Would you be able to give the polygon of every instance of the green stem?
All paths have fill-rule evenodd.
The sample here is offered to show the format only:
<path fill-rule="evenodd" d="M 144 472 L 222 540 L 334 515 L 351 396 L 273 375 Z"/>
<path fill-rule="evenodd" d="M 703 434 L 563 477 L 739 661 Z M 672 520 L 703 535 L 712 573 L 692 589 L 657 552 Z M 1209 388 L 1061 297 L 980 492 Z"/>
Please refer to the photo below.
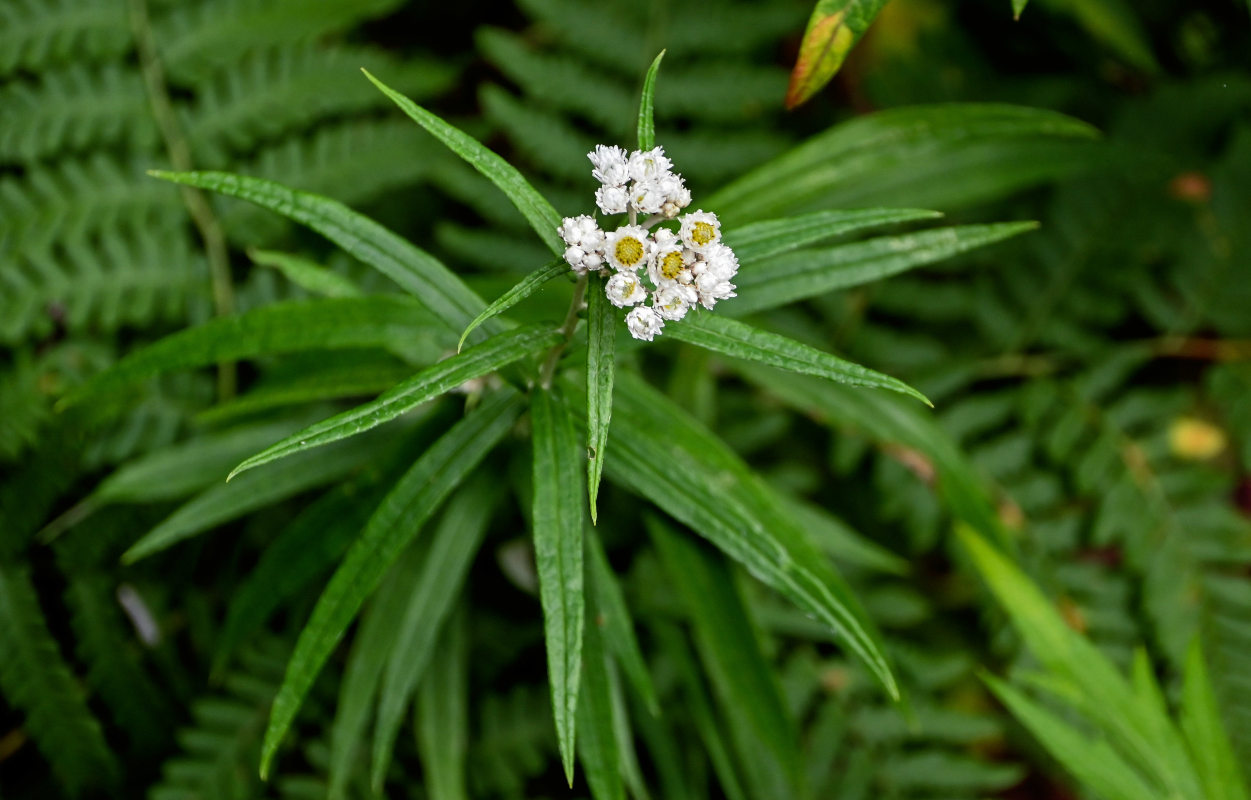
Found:
<path fill-rule="evenodd" d="M 566 317 L 560 329 L 563 336 L 562 341 L 553 347 L 542 367 L 540 374 L 540 385 L 544 388 L 550 388 L 559 359 L 571 340 L 578 321 L 578 315 L 584 304 L 585 293 L 588 281 L 588 275 L 584 274 L 578 279 Z"/>
<path fill-rule="evenodd" d="M 158 124 L 170 163 L 177 172 L 194 170 L 190 147 L 180 128 L 174 111 L 150 22 L 146 0 L 129 0 L 131 29 L 135 38 L 139 61 L 152 112 Z M 227 245 L 221 226 L 203 193 L 195 188 L 183 186 L 181 192 L 183 201 L 202 239 L 209 265 L 215 311 L 218 316 L 230 315 L 234 309 L 234 292 L 231 278 Z M 236 374 L 234 362 L 220 362 L 218 366 L 218 399 L 227 400 L 235 394 Z"/>

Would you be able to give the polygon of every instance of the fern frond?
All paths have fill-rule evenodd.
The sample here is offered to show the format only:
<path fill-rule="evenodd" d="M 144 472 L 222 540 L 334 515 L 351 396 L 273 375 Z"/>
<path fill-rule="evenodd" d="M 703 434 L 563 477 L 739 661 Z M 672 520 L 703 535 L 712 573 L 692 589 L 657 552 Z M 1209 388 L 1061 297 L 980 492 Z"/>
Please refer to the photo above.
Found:
<path fill-rule="evenodd" d="M 286 666 L 283 650 L 270 644 L 244 655 L 240 669 L 229 674 L 223 682 L 224 694 L 203 697 L 192 704 L 192 726 L 180 731 L 176 736 L 181 752 L 162 764 L 162 781 L 148 793 L 149 800 L 227 800 L 257 796 L 260 784 L 256 766 L 259 761 L 261 740 L 271 705 Z"/>
<path fill-rule="evenodd" d="M 400 5 L 400 0 L 205 0 L 204 2 L 181 4 L 155 24 L 155 37 L 161 49 L 163 60 L 172 79 L 179 84 L 202 82 L 223 66 L 233 63 L 250 50 L 277 45 L 303 43 L 346 29 L 359 22 L 386 14 Z"/>
<path fill-rule="evenodd" d="M 719 123 L 755 119 L 775 113 L 778 98 L 785 95 L 788 76 L 784 70 L 774 67 L 759 66 L 740 61 L 710 61 L 686 66 L 673 67 L 657 86 L 656 101 L 657 116 L 669 119 L 688 116 L 706 123 Z"/>
<path fill-rule="evenodd" d="M 390 106 L 388 99 L 361 77 L 360 68 L 386 76 L 392 86 L 418 100 L 449 88 L 457 72 L 443 60 L 407 56 L 401 61 L 384 51 L 367 47 L 306 45 L 295 47 L 273 48 L 252 53 L 200 89 L 194 107 L 185 114 L 185 128 L 189 133 L 198 165 L 221 165 L 223 151 L 245 152 L 286 132 L 306 128 L 317 119 Z"/>
<path fill-rule="evenodd" d="M 491 694 L 484 697 L 479 719 L 479 732 L 471 743 L 468 762 L 475 765 L 469 775 L 474 794 L 518 798 L 523 797 L 527 780 L 544 770 L 556 749 L 555 732 L 547 702 L 545 687 L 520 684 L 501 695 Z"/>
<path fill-rule="evenodd" d="M 0 77 L 19 69 L 40 70 L 62 63 L 92 61 L 122 54 L 130 48 L 130 30 L 124 4 L 95 0 L 10 0 L 0 6 Z"/>
<path fill-rule="evenodd" d="M 443 149 L 430 137 L 422 135 L 408 120 L 353 121 L 321 127 L 310 138 L 296 137 L 263 151 L 249 165 L 238 168 L 240 173 L 279 180 L 285 184 L 307 191 L 329 195 L 350 205 L 363 203 L 388 190 L 411 184 L 426 176 L 437 162 L 446 159 Z M 287 223 L 271 213 L 250 204 L 235 201 L 224 203 L 223 225 L 232 240 L 250 245 L 265 245 L 287 229 Z"/>
<path fill-rule="evenodd" d="M 128 165 L 98 152 L 85 160 L 59 160 L 55 165 L 30 167 L 22 178 L 0 177 L 0 253 L 30 255 L 51 250 L 57 241 L 83 242 L 103 232 L 120 227 L 133 231 L 166 231 L 181 223 L 185 217 L 175 188 L 147 176 L 138 164 Z"/>
<path fill-rule="evenodd" d="M 600 66 L 632 80 L 643 74 L 655 53 L 644 36 L 644 17 L 617 3 L 604 2 L 590 5 L 572 0 L 520 0 L 519 5 L 526 14 L 542 23 L 542 27 L 567 47 Z M 603 31 L 612 33 L 602 36 L 587 36 L 587 31 Z"/>
<path fill-rule="evenodd" d="M 45 73 L 36 81 L 14 81 L 0 89 L 0 108 L 4 108 L 4 125 L 0 127 L 0 161 L 31 161 L 68 151 L 81 151 L 91 146 L 126 144 L 136 150 L 149 148 L 157 142 L 157 128 L 150 115 L 142 79 L 136 69 L 110 62 L 103 65 L 76 64 L 58 71 Z"/>
<path fill-rule="evenodd" d="M 489 84 L 482 87 L 480 96 L 485 116 L 502 131 L 506 131 L 511 139 L 525 156 L 550 174 L 571 182 L 587 178 L 585 154 L 592 148 L 594 140 L 570 125 L 558 116 L 522 102 L 501 88 Z"/>
<path fill-rule="evenodd" d="M 110 232 L 97 243 L 69 242 L 58 252 L 42 252 L 17 261 L 0 273 L 0 341 L 9 342 L 46 334 L 58 322 L 75 331 L 90 329 L 110 331 L 129 325 L 146 325 L 157 319 L 177 318 L 191 296 L 207 291 L 207 272 L 202 259 L 182 232 L 148 235 L 137 231 L 124 233 Z"/>
<path fill-rule="evenodd" d="M 0 638 L 5 644 L 5 655 L 0 660 L 0 686 L 8 702 L 25 713 L 25 726 L 43 754 L 53 764 L 56 777 L 76 796 L 87 789 L 108 787 L 118 776 L 118 765 L 105 740 L 99 723 L 88 709 L 83 691 L 65 663 L 44 619 L 29 572 L 24 566 L 7 561 L 0 563 Z"/>

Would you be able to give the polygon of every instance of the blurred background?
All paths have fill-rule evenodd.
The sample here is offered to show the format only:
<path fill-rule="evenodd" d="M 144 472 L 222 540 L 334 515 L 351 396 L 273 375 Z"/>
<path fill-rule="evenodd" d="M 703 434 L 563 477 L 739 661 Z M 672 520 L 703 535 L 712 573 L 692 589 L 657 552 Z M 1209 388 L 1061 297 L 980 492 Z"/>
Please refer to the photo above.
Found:
<path fill-rule="evenodd" d="M 417 2 L 362 0 L 0 0 L 0 794 L 6 797 L 326 797 L 328 737 L 345 659 L 323 673 L 273 784 L 255 779 L 259 740 L 286 656 L 328 572 L 324 566 L 274 588 L 248 582 L 276 531 L 333 520 L 349 541 L 355 496 L 375 496 L 379 465 L 365 452 L 232 495 L 219 480 L 238 459 L 352 397 L 370 397 L 405 377 L 435 344 L 414 342 L 414 352 L 315 353 L 240 365 L 233 395 L 212 371 L 165 376 L 117 402 L 55 413 L 57 398 L 136 347 L 213 316 L 307 295 L 265 253 L 292 253 L 381 292 L 386 282 L 321 239 L 258 207 L 214 197 L 198 208 L 145 169 L 220 169 L 267 177 L 348 203 L 437 255 L 489 299 L 548 259 L 522 218 L 495 188 L 404 117 L 358 73 L 360 66 L 477 137 L 519 167 L 565 215 L 586 212 L 592 184 L 585 154 L 596 142 L 631 145 L 641 77 L 659 49 L 667 49 L 655 97 L 658 137 L 699 199 L 833 124 L 880 110 L 944 102 L 998 102 L 1060 110 L 1100 129 L 1097 142 L 923 142 L 896 163 L 845 181 L 820 207 L 893 206 L 942 210 L 951 224 L 1038 219 L 1039 231 L 902 276 L 769 313 L 768 326 L 912 383 L 935 401 L 912 439 L 875 426 L 874 416 L 773 378 L 725 374 L 706 352 L 672 342 L 630 356 L 646 375 L 722 436 L 773 484 L 881 547 L 840 565 L 883 629 L 916 702 L 920 725 L 911 729 L 821 632 L 755 584 L 742 590 L 804 744 L 813 798 L 1064 798 L 1085 796 L 998 708 L 974 675 L 980 665 L 1001 672 L 1025 656 L 947 545 L 960 481 L 978 486 L 1022 543 L 1023 564 L 1078 628 L 1123 667 L 1142 645 L 1165 677 L 1174 676 L 1192 636 L 1201 634 L 1240 761 L 1251 764 L 1251 478 L 1251 7 L 1232 0 L 1034 0 L 1015 22 L 1007 0 L 892 0 L 829 86 L 791 113 L 782 104 L 811 5 L 803 2 Z M 470 797 L 565 797 L 546 695 L 540 613 L 518 548 L 520 510 L 493 527 L 471 572 Z M 676 595 L 641 533 L 625 527 L 605 535 L 664 697 L 689 696 Z M 692 797 L 725 797 L 699 718 L 648 729 L 635 713 L 645 782 L 666 787 L 676 769 Z M 142 534 L 171 522 L 193 540 L 126 567 L 117 558 Z M 427 797 L 411 737 L 396 750 L 387 796 Z M 560 318 L 569 298 L 563 285 L 520 306 L 519 317 Z M 269 590 L 266 612 L 231 612 L 237 597 Z M 600 502 L 625 517 L 637 499 L 613 489 Z M 364 765 L 342 796 L 369 796 Z"/>

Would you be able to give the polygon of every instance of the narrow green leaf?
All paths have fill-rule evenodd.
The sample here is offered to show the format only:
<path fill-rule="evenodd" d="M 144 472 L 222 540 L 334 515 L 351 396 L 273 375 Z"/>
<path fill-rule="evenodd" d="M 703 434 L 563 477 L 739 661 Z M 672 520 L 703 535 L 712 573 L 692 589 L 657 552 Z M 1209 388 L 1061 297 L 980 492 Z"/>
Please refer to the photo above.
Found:
<path fill-rule="evenodd" d="M 248 256 L 255 264 L 276 269 L 294 284 L 315 294 L 327 297 L 359 297 L 364 293 L 357 285 L 347 278 L 306 259 L 282 252 L 253 249 L 249 249 Z"/>
<path fill-rule="evenodd" d="M 468 687 L 469 653 L 466 615 L 463 604 L 448 622 L 429 669 L 429 674 L 420 684 L 416 715 L 418 747 L 423 769 L 424 785 L 430 800 L 469 800 L 466 785 L 466 768 L 468 748 Z"/>
<path fill-rule="evenodd" d="M 427 368 L 372 401 L 313 425 L 284 439 L 240 464 L 228 475 L 228 480 L 257 466 L 348 437 L 354 436 L 391 420 L 467 381 L 492 372 L 533 352 L 557 344 L 561 335 L 544 322 L 503 332 L 470 349 Z"/>
<path fill-rule="evenodd" d="M 725 739 L 728 726 L 718 719 L 707 691 L 708 681 L 700 671 L 686 642 L 687 635 L 673 624 L 663 623 L 655 627 L 661 650 L 673 664 L 681 685 L 682 698 L 710 760 L 721 789 L 728 800 L 748 800 L 749 796 L 742 786 L 742 780 L 736 768 L 738 762 L 730 755 L 730 748 Z"/>
<path fill-rule="evenodd" d="M 569 264 L 562 259 L 548 263 L 531 273 L 493 302 L 475 318 L 465 329 L 458 342 L 457 351 L 461 350 L 467 337 L 482 323 L 501 314 L 522 300 L 528 297 L 549 281 L 570 271 Z"/>
<path fill-rule="evenodd" d="M 700 658 L 727 719 L 738 762 L 744 766 L 755 797 L 794 797 L 799 795 L 798 733 L 788 714 L 772 668 L 761 651 L 758 633 L 729 568 L 719 557 L 702 549 L 698 543 L 677 533 L 654 518 L 649 518 L 646 526 L 672 584 L 677 589 L 693 627 Z"/>
<path fill-rule="evenodd" d="M 415 297 L 453 331 L 460 331 L 484 306 L 484 302 L 444 265 L 439 260 L 372 220 L 329 198 L 295 190 L 272 181 L 218 172 L 197 172 L 179 173 L 151 171 L 155 177 L 240 198 L 283 215 L 322 234 L 347 252 L 386 275 Z"/>
<path fill-rule="evenodd" d="M 1142 778 L 1105 740 L 1088 737 L 1007 684 L 989 675 L 983 675 L 983 679 L 1009 710 L 1047 749 L 1059 762 L 1085 785 L 1090 787 L 1106 800 L 1140 800 L 1160 796 L 1156 790 L 1144 782 Z"/>
<path fill-rule="evenodd" d="M 942 210 L 1001 197 L 1010 192 L 1080 170 L 1106 166 L 1110 153 L 1096 142 L 1097 131 L 1084 122 L 1047 110 L 999 104 L 941 104 L 910 106 L 856 117 L 822 132 L 729 183 L 700 203 L 716 210 L 727 230 L 757 220 L 824 208 L 862 208 L 903 205 Z"/>
<path fill-rule="evenodd" d="M 784 497 L 789 511 L 806 531 L 819 548 L 840 562 L 873 571 L 902 576 L 910 572 L 910 565 L 908 561 L 852 529 L 843 521 L 819 506 L 793 497 Z"/>
<path fill-rule="evenodd" d="M 547 200 L 512 166 L 499 156 L 471 137 L 418 105 L 403 95 L 389 88 L 366 70 L 362 70 L 368 79 L 393 101 L 410 117 L 497 186 L 513 203 L 528 221 L 545 244 L 559 257 L 565 249 L 557 231 L 561 221 L 560 216 Z"/>
<path fill-rule="evenodd" d="M 615 369 L 616 316 L 604 293 L 602 280 L 595 276 L 591 281 L 587 309 L 587 364 L 586 369 L 587 387 L 587 482 L 592 524 L 597 524 L 597 500 L 605 456 L 612 411 L 612 400 Z"/>
<path fill-rule="evenodd" d="M 1152 50 L 1150 37 L 1144 28 L 1137 11 L 1137 6 L 1124 0 L 1038 0 L 1052 11 L 1071 16 L 1090 36 L 1113 50 L 1129 64 L 1149 74 L 1156 74 L 1161 70 Z"/>
<path fill-rule="evenodd" d="M 397 628 L 393 629 L 394 645 L 387 663 L 378 706 L 378 713 L 373 742 L 372 782 L 375 792 L 381 793 L 398 733 L 410 700 L 430 661 L 437 638 L 460 593 L 467 573 L 484 535 L 498 498 L 498 482 L 491 480 L 476 480 L 463 488 L 450 500 L 436 529 L 420 575 L 413 586 L 406 610 Z"/>
<path fill-rule="evenodd" d="M 654 98 L 657 74 L 662 60 L 666 51 L 662 49 L 651 64 L 645 76 L 640 100 L 637 131 L 638 149 L 643 150 L 649 150 L 655 147 Z"/>
<path fill-rule="evenodd" d="M 367 521 L 371 510 L 382 500 L 387 486 L 379 483 L 379 476 L 344 483 L 320 497 L 291 522 L 265 549 L 241 586 L 232 593 L 228 610 L 215 644 L 212 673 L 222 674 L 232 653 L 261 629 L 272 614 L 317 576 L 329 573 Z"/>
<path fill-rule="evenodd" d="M 1208 676 L 1200 642 L 1196 637 L 1188 650 L 1181 703 L 1180 725 L 1199 773 L 1205 800 L 1247 800 L 1250 794 L 1229 738 L 1222 724 L 1219 704 Z"/>
<path fill-rule="evenodd" d="M 359 298 L 311 299 L 268 305 L 234 316 L 216 318 L 204 324 L 171 335 L 134 352 L 74 390 L 61 401 L 61 407 L 76 404 L 85 399 L 118 390 L 136 382 L 166 372 L 268 355 L 325 349 L 345 349 L 388 345 L 429 336 L 438 324 L 415 300 L 401 296 L 371 296 Z"/>
<path fill-rule="evenodd" d="M 625 800 L 625 789 L 621 772 L 621 759 L 614 731 L 614 710 L 609 677 L 611 666 L 605 651 L 604 630 L 599 621 L 597 604 L 594 595 L 587 604 L 589 613 L 584 633 L 582 656 L 582 681 L 577 713 L 577 750 L 593 800 Z"/>
<path fill-rule="evenodd" d="M 1012 7 L 1014 19 L 1019 20 L 1029 0 L 1012 0 Z"/>
<path fill-rule="evenodd" d="M 785 101 L 786 109 L 793 109 L 808 100 L 829 82 L 844 62 L 851 49 L 868 28 L 887 0 L 818 0 L 809 19 L 792 73 Z"/>
<path fill-rule="evenodd" d="M 375 511 L 364 531 L 349 551 L 320 598 L 298 640 L 281 687 L 274 702 L 264 740 L 260 769 L 263 778 L 268 774 L 270 764 L 316 676 L 367 597 L 373 592 L 388 568 L 411 541 L 441 502 L 509 431 L 523 406 L 516 392 L 506 389 L 492 393 L 480 406 L 451 428 L 413 464 Z"/>
<path fill-rule="evenodd" d="M 360 757 L 375 699 L 379 690 L 386 661 L 394 646 L 394 633 L 399 625 L 419 574 L 425 551 L 420 542 L 411 543 L 390 568 L 377 591 L 368 602 L 353 640 L 340 685 L 338 703 L 330 734 L 327 800 L 345 800 L 349 797 L 348 784 L 358 764 L 364 761 Z"/>
<path fill-rule="evenodd" d="M 825 239 L 843 235 L 870 228 L 941 217 L 941 212 L 913 209 L 855 209 L 851 210 L 823 210 L 800 215 L 751 223 L 726 232 L 724 241 L 732 247 L 741 264 L 753 264 L 766 258 L 803 247 Z"/>
<path fill-rule="evenodd" d="M 231 520 L 238 519 L 255 510 L 315 488 L 339 481 L 355 470 L 378 459 L 380 447 L 386 447 L 389 441 L 378 434 L 355 441 L 338 443 L 330 452 L 302 454 L 291 461 L 254 474 L 241 481 L 229 483 L 220 482 L 188 501 L 131 546 L 122 556 L 123 564 L 131 564 Z"/>
<path fill-rule="evenodd" d="M 1180 739 L 1172 729 L 1161 731 L 1153 724 L 1151 707 L 1138 701 L 1128 681 L 1094 645 L 1067 625 L 1056 608 L 1017 566 L 968 527 L 957 526 L 958 537 L 998 600 L 1004 606 L 1031 653 L 1062 683 L 1076 688 L 1064 697 L 1100 727 L 1123 752 L 1133 766 L 1160 786 L 1161 791 L 1180 797 L 1199 797 L 1198 782 Z"/>
<path fill-rule="evenodd" d="M 696 312 L 677 322 L 670 323 L 665 330 L 668 334 L 678 339 L 724 355 L 754 361 L 793 372 L 809 375 L 848 385 L 889 390 L 916 398 L 932 407 L 932 403 L 919 391 L 896 379 L 826 353 L 790 338 L 754 327 L 740 321 L 721 316 Z"/>
<path fill-rule="evenodd" d="M 543 614 L 553 709 L 559 746 L 566 777 L 571 787 L 573 780 L 573 764 L 584 615 L 583 576 L 583 504 L 580 490 L 581 459 L 570 412 L 563 402 L 549 390 L 536 388 L 532 394 L 531 413 L 533 428 L 533 522 L 532 529 Z"/>
<path fill-rule="evenodd" d="M 972 225 L 936 229 L 898 236 L 882 237 L 828 248 L 805 250 L 787 253 L 751 267 L 744 267 L 737 275 L 737 297 L 725 305 L 728 313 L 738 316 L 874 281 L 1007 239 L 1038 228 L 1036 222 L 1013 222 L 985 225 Z"/>
<path fill-rule="evenodd" d="M 874 396 L 856 389 L 747 362 L 736 362 L 731 365 L 737 372 L 759 388 L 790 406 L 801 410 L 823 424 L 841 428 L 851 426 L 876 441 L 907 447 L 927 459 L 939 475 L 938 490 L 954 515 L 989 539 L 1009 549 L 1012 542 L 1002 525 L 982 479 L 953 440 L 925 410 L 895 394 Z"/>
<path fill-rule="evenodd" d="M 838 635 L 842 644 L 861 659 L 892 697 L 899 698 L 898 687 L 884 653 L 881 637 L 835 568 L 814 546 L 778 496 L 719 439 L 691 417 L 688 412 L 628 372 L 618 375 L 615 403 L 618 411 L 610 437 L 611 448 L 621 456 L 606 462 L 606 470 L 614 480 L 660 507 L 748 568 L 750 573 L 820 620 Z"/>
<path fill-rule="evenodd" d="M 608 650 L 621 666 L 634 689 L 652 714 L 660 714 L 660 709 L 655 689 L 640 648 L 622 590 L 597 534 L 589 530 L 586 535 L 592 590 L 595 601 L 595 623 L 600 626 Z"/>

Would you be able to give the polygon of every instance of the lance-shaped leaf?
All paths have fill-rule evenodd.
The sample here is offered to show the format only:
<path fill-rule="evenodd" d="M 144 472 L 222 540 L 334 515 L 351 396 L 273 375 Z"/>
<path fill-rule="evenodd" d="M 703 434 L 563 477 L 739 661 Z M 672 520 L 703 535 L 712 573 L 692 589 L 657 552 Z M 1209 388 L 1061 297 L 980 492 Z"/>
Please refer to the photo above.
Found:
<path fill-rule="evenodd" d="M 601 627 L 607 650 L 621 666 L 627 678 L 653 715 L 661 713 L 656 692 L 641 651 L 623 593 L 596 532 L 587 531 L 586 540 L 590 579 L 595 603 L 594 621 Z"/>
<path fill-rule="evenodd" d="M 175 333 L 126 356 L 112 367 L 95 376 L 61 400 L 64 407 L 99 394 L 113 392 L 135 382 L 165 372 L 251 358 L 259 356 L 315 350 L 386 346 L 444 333 L 435 319 L 413 299 L 401 296 L 372 296 L 360 298 L 313 299 L 267 305 L 236 316 L 219 317 L 199 326 Z"/>
<path fill-rule="evenodd" d="M 378 460 L 380 448 L 388 448 L 388 442 L 376 434 L 335 445 L 332 451 L 324 453 L 309 453 L 232 483 L 217 481 L 209 488 L 181 506 L 129 548 L 122 556 L 122 563 L 130 564 L 161 551 L 175 544 L 279 501 L 343 479 L 353 471 Z"/>
<path fill-rule="evenodd" d="M 1221 721 L 1220 707 L 1209 678 L 1199 638 L 1195 637 L 1189 649 L 1187 656 L 1181 705 L 1180 724 L 1203 785 L 1206 800 L 1246 800 L 1251 796 L 1229 739 Z"/>
<path fill-rule="evenodd" d="M 590 279 L 592 283 L 588 296 L 587 314 L 588 322 L 587 333 L 588 341 L 586 374 L 587 382 L 587 481 L 592 524 L 597 523 L 597 499 L 603 467 L 612 412 L 612 399 L 615 369 L 615 347 L 616 337 L 615 314 L 603 290 L 603 282 L 597 277 Z"/>
<path fill-rule="evenodd" d="M 398 733 L 410 700 L 430 661 L 437 638 L 460 593 L 466 575 L 485 533 L 498 498 L 498 481 L 480 479 L 468 484 L 450 501 L 436 529 L 420 575 L 413 585 L 410 599 L 399 625 L 393 632 L 395 641 L 387 663 L 379 703 L 373 745 L 372 781 L 375 791 L 381 793 Z"/>
<path fill-rule="evenodd" d="M 466 614 L 463 606 L 449 621 L 430 667 L 430 674 L 421 682 L 416 714 L 418 745 L 429 800 L 468 800 L 469 796 L 466 786 L 466 764 L 468 751 L 469 721 L 468 673 L 470 668 Z"/>
<path fill-rule="evenodd" d="M 667 326 L 667 334 L 681 340 L 729 356 L 758 362 L 797 373 L 811 375 L 854 386 L 884 389 L 912 396 L 932 406 L 923 394 L 899 380 L 834 356 L 784 336 L 760 329 L 734 319 L 696 312 L 688 315 L 682 320 Z"/>
<path fill-rule="evenodd" d="M 197 172 L 179 173 L 152 171 L 152 175 L 167 180 L 240 198 L 276 212 L 317 231 L 347 252 L 386 275 L 411 294 L 454 331 L 460 331 L 484 307 L 484 302 L 444 265 L 439 260 L 372 220 L 329 198 L 295 190 L 272 181 L 220 172 Z"/>
<path fill-rule="evenodd" d="M 750 264 L 769 257 L 794 250 L 822 240 L 870 228 L 912 221 L 942 217 L 940 212 L 916 209 L 855 209 L 851 210 L 824 210 L 778 219 L 761 221 L 742 226 L 725 233 L 725 242 L 732 247 L 740 262 Z"/>
<path fill-rule="evenodd" d="M 822 208 L 862 208 L 900 204 L 945 210 L 964 204 L 992 199 L 1035 183 L 1110 163 L 1111 152 L 1094 141 L 1099 132 L 1084 122 L 1047 110 L 996 104 L 946 104 L 893 109 L 851 119 L 813 137 L 728 184 L 700 203 L 715 210 L 728 230 L 751 221 Z"/>
<path fill-rule="evenodd" d="M 728 313 L 738 316 L 874 281 L 1037 229 L 1036 222 L 1014 222 L 985 225 L 973 225 L 943 228 L 896 236 L 876 238 L 845 245 L 787 253 L 750 268 L 745 266 L 736 277 L 737 297 L 724 306 Z"/>
<path fill-rule="evenodd" d="M 229 477 L 277 459 L 358 434 L 391 420 L 424 403 L 468 381 L 494 371 L 535 351 L 556 344 L 562 337 L 547 324 L 540 323 L 503 332 L 472 348 L 421 371 L 373 401 L 320 422 L 286 438 L 240 464 Z"/>
<path fill-rule="evenodd" d="M 327 297 L 355 297 L 363 294 L 360 288 L 348 278 L 303 258 L 282 252 L 250 249 L 247 256 L 256 264 L 276 269 L 294 284 L 315 294 Z"/>
<path fill-rule="evenodd" d="M 532 395 L 531 412 L 533 432 L 533 532 L 536 564 L 543 614 L 551 694 L 559 747 L 567 781 L 572 785 L 584 615 L 583 574 L 583 503 L 580 489 L 581 457 L 570 412 L 563 402 L 549 390 L 536 388 Z"/>
<path fill-rule="evenodd" d="M 577 750 L 593 800 L 625 800 L 625 790 L 621 769 L 622 758 L 614 731 L 614 709 L 610 677 L 612 665 L 609 661 L 604 641 L 605 631 L 600 622 L 601 614 L 593 593 L 587 604 L 588 613 L 584 635 L 582 657 L 582 687 L 577 711 L 578 725 Z M 594 581 L 593 574 L 588 576 L 589 581 Z"/>
<path fill-rule="evenodd" d="M 494 392 L 476 409 L 447 431 L 413 465 L 380 504 L 328 584 L 299 637 L 271 713 L 262 748 L 260 771 L 264 778 L 285 733 L 289 729 L 313 681 L 361 607 L 392 564 L 450 492 L 503 439 L 522 409 L 521 399 L 510 389 Z"/>
<path fill-rule="evenodd" d="M 867 29 L 887 0 L 818 0 L 808 22 L 793 71 L 785 101 L 786 108 L 792 109 L 806 101 L 827 84 L 842 65 L 851 49 Z"/>
<path fill-rule="evenodd" d="M 700 534 L 744 566 L 754 575 L 832 629 L 845 647 L 863 661 L 892 697 L 899 697 L 898 687 L 884 652 L 881 637 L 853 594 L 829 561 L 815 548 L 781 499 L 721 441 L 676 404 L 638 378 L 624 372 L 618 377 L 615 401 L 618 411 L 609 441 L 615 456 L 605 464 L 611 479 L 639 494 Z"/>
<path fill-rule="evenodd" d="M 1011 0 L 1014 19 L 1020 20 L 1019 19 L 1025 8 L 1029 0 Z"/>
<path fill-rule="evenodd" d="M 798 733 L 787 711 L 773 670 L 763 653 L 753 620 L 725 560 L 689 537 L 685 538 L 657 519 L 649 519 L 646 526 L 672 584 L 676 587 L 692 625 L 700 658 L 729 724 L 729 732 L 739 760 L 758 797 L 796 797 L 799 793 Z"/>
<path fill-rule="evenodd" d="M 570 271 L 568 263 L 561 259 L 546 264 L 528 275 L 493 302 L 468 325 L 462 334 L 457 346 L 459 353 L 470 333 L 486 321 L 501 314 L 536 291 L 549 281 Z"/>
<path fill-rule="evenodd" d="M 545 244 L 557 255 L 563 253 L 565 247 L 557 232 L 561 217 L 552 206 L 517 170 L 498 155 L 464 132 L 424 109 L 402 94 L 388 87 L 366 70 L 362 70 L 366 77 L 410 117 L 497 186 L 513 203 L 527 220 Z"/>
<path fill-rule="evenodd" d="M 643 150 L 649 150 L 655 147 L 654 98 L 657 74 L 662 60 L 666 51 L 662 50 L 655 58 L 647 71 L 643 85 L 640 101 L 637 130 L 638 149 Z"/>

